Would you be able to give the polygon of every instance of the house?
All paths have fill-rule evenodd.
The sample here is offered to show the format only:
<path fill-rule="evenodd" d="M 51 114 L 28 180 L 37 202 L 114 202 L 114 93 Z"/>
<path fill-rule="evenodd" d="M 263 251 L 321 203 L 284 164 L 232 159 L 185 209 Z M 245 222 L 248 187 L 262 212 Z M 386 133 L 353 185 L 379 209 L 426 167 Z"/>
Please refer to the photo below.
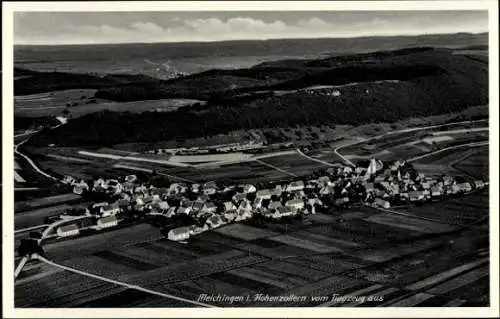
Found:
<path fill-rule="evenodd" d="M 256 187 L 250 184 L 247 184 L 243 186 L 243 193 L 248 194 L 248 193 L 252 193 L 256 192 Z"/>
<path fill-rule="evenodd" d="M 212 188 L 216 189 L 217 187 L 217 185 L 215 181 L 210 181 L 203 184 L 203 189 L 207 189 Z"/>
<path fill-rule="evenodd" d="M 236 213 L 236 216 L 235 221 L 239 221 L 247 219 L 252 217 L 252 213 L 251 210 L 239 209 L 238 209 Z"/>
<path fill-rule="evenodd" d="M 191 191 L 194 193 L 199 193 L 201 185 L 196 183 L 195 183 L 191 185 Z"/>
<path fill-rule="evenodd" d="M 420 201 L 425 199 L 425 196 L 423 192 L 421 191 L 409 191 L 408 194 L 410 201 Z"/>
<path fill-rule="evenodd" d="M 236 218 L 237 214 L 236 210 L 235 209 L 233 210 L 229 210 L 225 212 L 224 211 L 223 217 L 229 222 L 231 222 Z"/>
<path fill-rule="evenodd" d="M 71 176 L 65 176 L 62 181 L 62 183 L 72 185 L 76 182 L 74 178 Z"/>
<path fill-rule="evenodd" d="M 275 212 L 273 215 L 274 218 L 280 218 L 285 217 L 292 216 L 296 214 L 296 212 L 293 208 L 288 206 L 283 206 L 285 207 L 279 207 Z"/>
<path fill-rule="evenodd" d="M 232 200 L 234 204 L 238 205 L 242 202 L 240 201 L 246 200 L 246 195 L 242 193 L 238 193 L 232 196 Z"/>
<path fill-rule="evenodd" d="M 438 197 L 442 195 L 443 191 L 442 187 L 436 186 L 435 186 L 431 188 L 431 196 L 436 197 Z"/>
<path fill-rule="evenodd" d="M 128 175 L 125 177 L 125 181 L 129 183 L 133 183 L 137 181 L 138 177 L 137 179 L 137 176 L 132 174 L 133 175 Z"/>
<path fill-rule="evenodd" d="M 82 192 L 89 190 L 89 188 L 88 184 L 84 181 L 82 179 L 82 181 L 78 183 L 74 183 L 73 192 L 74 193 L 78 195 L 80 195 L 84 193 Z"/>
<path fill-rule="evenodd" d="M 108 185 L 107 184 L 104 180 L 105 179 L 100 178 L 93 182 L 94 183 L 93 187 L 96 189 L 100 188 L 105 189 L 107 189 Z"/>
<path fill-rule="evenodd" d="M 56 232 L 59 237 L 65 237 L 74 236 L 79 234 L 79 227 L 75 224 L 70 224 L 62 226 L 61 226 L 57 228 Z"/>
<path fill-rule="evenodd" d="M 330 181 L 330 180 L 329 176 L 322 176 L 318 178 L 318 183 L 323 185 L 327 185 Z"/>
<path fill-rule="evenodd" d="M 168 202 L 164 201 L 161 201 L 157 203 L 157 207 L 161 210 L 166 210 L 170 207 L 169 206 Z"/>
<path fill-rule="evenodd" d="M 480 180 L 476 180 L 472 183 L 474 183 L 474 187 L 477 189 L 481 189 L 485 187 L 485 185 L 484 181 Z"/>
<path fill-rule="evenodd" d="M 106 188 L 111 191 L 115 193 L 120 193 L 122 190 L 122 185 L 116 180 L 115 179 L 111 179 L 111 180 L 106 181 L 107 186 Z"/>
<path fill-rule="evenodd" d="M 461 189 L 460 188 L 457 184 L 452 184 L 454 185 L 451 185 L 450 189 L 452 194 L 456 194 L 460 192 Z"/>
<path fill-rule="evenodd" d="M 98 229 L 102 229 L 117 226 L 118 224 L 118 218 L 117 220 L 116 216 L 107 216 L 109 217 L 104 217 L 97 220 L 97 227 Z"/>
<path fill-rule="evenodd" d="M 300 191 L 304 189 L 304 182 L 302 181 L 294 181 L 287 185 L 286 190 L 287 192 L 291 192 Z"/>
<path fill-rule="evenodd" d="M 292 199 L 294 200 L 290 200 L 285 203 L 285 206 L 288 207 L 293 208 L 291 209 L 296 210 L 303 209 L 305 205 L 304 201 L 299 199 Z"/>
<path fill-rule="evenodd" d="M 260 199 L 258 198 L 265 199 L 270 199 L 271 197 L 271 193 L 269 189 L 263 189 L 258 191 L 257 191 L 256 195 L 256 199 Z"/>
<path fill-rule="evenodd" d="M 191 207 L 179 207 L 176 213 L 179 214 L 183 214 L 188 215 L 190 214 L 192 210 Z"/>
<path fill-rule="evenodd" d="M 276 185 L 275 188 L 270 191 L 271 192 L 271 196 L 278 196 L 278 197 L 282 195 L 283 190 L 281 185 Z"/>
<path fill-rule="evenodd" d="M 269 210 L 276 210 L 280 207 L 282 207 L 282 203 L 278 201 L 274 201 L 270 202 L 270 203 L 268 207 Z"/>
<path fill-rule="evenodd" d="M 231 202 L 228 201 L 223 203 L 224 209 L 225 212 L 229 211 L 237 209 L 236 208 L 236 206 Z"/>
<path fill-rule="evenodd" d="M 367 193 L 369 192 L 373 192 L 374 190 L 374 184 L 372 183 L 365 183 L 365 185 L 364 186 Z"/>
<path fill-rule="evenodd" d="M 374 202 L 373 203 L 374 206 L 385 208 L 390 208 L 390 206 L 391 206 L 389 202 L 380 198 L 375 198 Z"/>
<path fill-rule="evenodd" d="M 431 187 L 431 186 L 430 182 L 422 182 L 421 185 L 423 189 L 430 189 Z"/>
<path fill-rule="evenodd" d="M 335 206 L 339 206 L 344 205 L 348 203 L 350 201 L 348 197 L 343 197 L 335 199 L 334 204 Z"/>
<path fill-rule="evenodd" d="M 408 200 L 409 198 L 409 194 L 406 192 L 402 192 L 398 195 L 400 195 L 400 199 L 403 200 Z"/>
<path fill-rule="evenodd" d="M 458 184 L 457 185 L 460 191 L 464 192 L 468 192 L 472 191 L 472 187 L 471 183 L 467 182 L 462 183 Z"/>
<path fill-rule="evenodd" d="M 143 186 L 145 185 L 139 185 L 141 186 L 136 186 L 134 190 L 134 193 L 137 194 L 146 194 L 148 191 L 147 187 Z"/>
<path fill-rule="evenodd" d="M 217 206 L 212 202 L 206 202 L 201 209 L 202 212 L 207 213 L 215 213 L 217 210 Z"/>
<path fill-rule="evenodd" d="M 224 225 L 224 222 L 219 215 L 212 215 L 207 219 L 206 224 L 210 226 L 212 228 L 216 228 L 221 226 Z"/>
<path fill-rule="evenodd" d="M 115 204 L 108 205 L 100 208 L 100 213 L 102 217 L 111 216 L 115 215 L 120 212 L 120 209 L 117 203 L 113 203 Z"/>
<path fill-rule="evenodd" d="M 328 186 L 324 186 L 320 191 L 320 195 L 326 195 L 334 193 L 334 186 L 332 185 L 326 185 Z"/>
<path fill-rule="evenodd" d="M 242 210 L 245 211 L 251 211 L 252 209 L 252 207 L 249 201 L 247 200 L 243 200 L 240 204 L 238 208 L 238 211 Z"/>
<path fill-rule="evenodd" d="M 190 235 L 191 227 L 189 226 L 182 226 L 184 227 L 180 227 L 173 229 L 168 232 L 168 239 L 174 241 L 181 241 L 189 239 Z"/>
<path fill-rule="evenodd" d="M 173 183 L 169 186 L 168 191 L 168 193 L 172 195 L 181 194 L 187 191 L 187 187 L 183 184 L 177 183 Z"/>
<path fill-rule="evenodd" d="M 169 207 L 164 215 L 165 217 L 169 218 L 175 215 L 175 213 L 177 209 L 177 207 L 173 206 L 171 207 Z"/>
<path fill-rule="evenodd" d="M 197 201 L 194 202 L 192 206 L 192 211 L 196 213 L 197 212 L 201 211 L 202 207 L 204 206 L 204 202 L 202 202 L 197 200 Z"/>
<path fill-rule="evenodd" d="M 217 189 L 212 187 L 210 188 L 204 188 L 203 190 L 203 194 L 207 195 L 211 195 L 215 194 L 217 190 L 215 190 Z"/>

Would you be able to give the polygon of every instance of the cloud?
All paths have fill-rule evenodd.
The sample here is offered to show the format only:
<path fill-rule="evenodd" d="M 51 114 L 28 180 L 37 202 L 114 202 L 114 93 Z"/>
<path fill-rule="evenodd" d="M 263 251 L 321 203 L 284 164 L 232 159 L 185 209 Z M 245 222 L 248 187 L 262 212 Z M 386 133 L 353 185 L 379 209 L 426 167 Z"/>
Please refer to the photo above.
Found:
<path fill-rule="evenodd" d="M 98 43 L 151 42 L 213 41 L 247 39 L 291 38 L 347 37 L 376 35 L 411 35 L 427 33 L 482 32 L 487 31 L 487 21 L 470 20 L 466 21 L 434 21 L 430 23 L 422 24 L 422 20 L 394 18 L 385 18 L 373 17 L 356 21 L 344 21 L 326 20 L 316 17 L 311 17 L 288 23 L 277 19 L 273 20 L 266 20 L 244 16 L 239 16 L 226 19 L 221 19 L 213 17 L 184 19 L 179 21 L 174 25 L 161 26 L 159 22 L 139 21 L 131 22 L 126 25 L 114 26 L 109 24 L 93 25 L 73 25 L 68 22 L 60 26 L 55 30 L 31 31 L 28 36 L 17 33 L 15 41 L 19 44 L 27 43 L 32 44 Z"/>

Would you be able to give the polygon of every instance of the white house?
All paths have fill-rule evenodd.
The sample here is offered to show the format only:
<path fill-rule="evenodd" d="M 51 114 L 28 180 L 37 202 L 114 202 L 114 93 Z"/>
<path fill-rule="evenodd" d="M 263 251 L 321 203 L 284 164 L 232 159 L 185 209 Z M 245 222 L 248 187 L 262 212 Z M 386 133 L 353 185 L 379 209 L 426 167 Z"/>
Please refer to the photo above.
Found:
<path fill-rule="evenodd" d="M 179 207 L 177 211 L 177 214 L 184 214 L 188 215 L 190 214 L 192 210 L 191 207 Z"/>
<path fill-rule="evenodd" d="M 287 185 L 286 190 L 288 192 L 292 192 L 299 191 L 304 189 L 304 182 L 302 181 L 294 181 Z"/>
<path fill-rule="evenodd" d="M 228 211 L 235 210 L 236 208 L 236 206 L 231 202 L 228 201 L 223 203 L 224 207 L 224 211 Z"/>
<path fill-rule="evenodd" d="M 263 189 L 256 192 L 256 198 L 266 199 L 270 199 L 272 195 L 269 189 Z"/>
<path fill-rule="evenodd" d="M 97 220 L 97 225 L 98 229 L 102 229 L 116 226 L 118 225 L 118 221 L 116 217 L 117 216 L 107 216 L 109 217 L 104 217 Z"/>
<path fill-rule="evenodd" d="M 292 216 L 296 214 L 296 211 L 292 209 L 294 208 L 287 206 L 283 206 L 285 207 L 280 207 L 274 212 L 273 217 L 276 218 L 280 218 L 285 217 Z"/>
<path fill-rule="evenodd" d="M 112 204 L 113 205 L 109 205 L 102 207 L 101 206 L 100 213 L 102 217 L 111 216 L 115 215 L 120 212 L 120 209 L 118 205 Z"/>
<path fill-rule="evenodd" d="M 271 210 L 276 210 L 280 207 L 282 207 L 282 203 L 279 201 L 273 201 L 269 204 L 268 209 Z"/>
<path fill-rule="evenodd" d="M 380 198 L 376 198 L 373 204 L 378 207 L 386 208 L 386 209 L 391 207 L 389 206 L 391 206 L 389 202 Z"/>
<path fill-rule="evenodd" d="M 69 224 L 57 228 L 56 232 L 59 237 L 65 237 L 74 236 L 79 234 L 79 227 L 75 224 Z"/>
<path fill-rule="evenodd" d="M 174 241 L 181 241 L 189 239 L 191 227 L 189 226 L 182 226 L 184 227 L 180 227 L 170 230 L 168 233 L 168 239 Z"/>
<path fill-rule="evenodd" d="M 216 205 L 212 202 L 208 202 L 204 204 L 201 210 L 202 212 L 207 213 L 214 213 L 218 210 L 217 209 Z"/>
<path fill-rule="evenodd" d="M 245 186 L 244 184 L 243 191 L 245 193 L 252 193 L 256 192 L 256 188 L 255 186 L 250 184 L 246 184 Z"/>
<path fill-rule="evenodd" d="M 294 199 L 287 201 L 285 204 L 286 207 L 289 207 L 295 210 L 303 209 L 305 205 L 304 201 L 299 199 Z"/>
<path fill-rule="evenodd" d="M 485 187 L 485 185 L 484 181 L 480 180 L 476 180 L 473 182 L 476 189 L 481 189 Z"/>
<path fill-rule="evenodd" d="M 209 217 L 206 222 L 211 228 L 216 228 L 221 226 L 225 223 L 224 222 L 219 215 L 213 215 Z"/>

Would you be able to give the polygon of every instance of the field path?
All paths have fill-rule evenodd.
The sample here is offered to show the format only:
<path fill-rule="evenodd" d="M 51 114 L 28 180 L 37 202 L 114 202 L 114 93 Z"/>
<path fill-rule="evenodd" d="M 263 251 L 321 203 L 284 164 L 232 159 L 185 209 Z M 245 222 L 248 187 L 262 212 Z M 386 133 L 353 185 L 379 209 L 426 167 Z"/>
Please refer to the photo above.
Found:
<path fill-rule="evenodd" d="M 334 149 L 334 153 L 352 166 L 356 166 L 351 161 L 346 158 L 339 152 L 342 148 L 355 145 L 364 142 L 372 141 L 373 140 L 382 138 L 389 135 L 425 130 L 430 129 L 439 128 L 448 126 L 462 124 L 470 124 L 483 122 L 487 122 L 489 119 L 482 119 L 484 120 L 465 121 L 448 123 L 436 125 L 417 127 L 405 129 L 400 130 L 392 131 L 379 135 L 353 142 L 338 146 Z"/>
<path fill-rule="evenodd" d="M 82 271 L 69 267 L 61 265 L 46 259 L 46 258 L 37 255 L 35 258 L 49 265 L 81 275 L 110 283 L 131 289 L 138 290 L 147 293 L 163 297 L 168 299 L 172 299 L 201 307 L 208 307 L 212 308 L 217 306 L 210 305 L 193 300 L 187 299 L 169 294 L 163 293 L 123 282 L 111 279 L 97 275 Z"/>
<path fill-rule="evenodd" d="M 265 162 L 259 159 L 256 159 L 255 161 L 270 168 L 274 169 L 281 172 L 285 174 L 293 177 L 297 177 L 297 175 L 293 173 L 287 171 L 278 167 Z"/>
<path fill-rule="evenodd" d="M 475 147 L 480 146 L 489 145 L 489 141 L 486 141 L 482 142 L 475 142 L 464 144 L 449 147 L 438 150 L 433 152 L 418 156 L 412 158 L 407 160 L 407 162 L 411 162 L 419 160 L 435 154 L 437 154 L 448 150 L 465 147 Z"/>
<path fill-rule="evenodd" d="M 302 156 L 308 159 L 325 165 L 330 166 L 335 166 L 334 164 L 321 160 L 311 157 L 302 152 L 298 147 L 296 150 L 301 156 Z M 337 153 L 337 155 L 343 159 L 345 161 L 351 164 L 351 165 L 355 165 L 354 164 L 341 155 Z"/>

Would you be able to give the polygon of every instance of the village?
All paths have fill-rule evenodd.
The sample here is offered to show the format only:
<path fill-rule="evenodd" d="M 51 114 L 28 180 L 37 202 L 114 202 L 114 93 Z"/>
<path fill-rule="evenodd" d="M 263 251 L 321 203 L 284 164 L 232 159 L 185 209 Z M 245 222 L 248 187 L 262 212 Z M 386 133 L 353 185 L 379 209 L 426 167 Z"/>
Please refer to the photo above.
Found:
<path fill-rule="evenodd" d="M 460 181 L 451 176 L 428 177 L 414 170 L 411 164 L 401 161 L 386 163 L 372 158 L 367 168 L 338 165 L 316 173 L 312 177 L 291 180 L 286 183 L 270 183 L 269 187 L 258 189 L 255 185 L 249 184 L 223 186 L 213 181 L 202 184 L 171 183 L 162 187 L 156 187 L 140 181 L 136 175 L 129 175 L 119 179 L 97 179 L 90 184 L 82 180 L 78 181 L 67 175 L 62 182 L 72 187 L 74 193 L 81 195 L 100 194 L 109 200 L 95 203 L 86 209 L 68 216 L 64 214 L 57 219 L 66 221 L 54 231 L 59 238 L 79 235 L 82 225 L 81 220 L 91 216 L 95 222 L 94 229 L 101 230 L 117 226 L 123 219 L 123 215 L 158 217 L 168 220 L 177 219 L 177 226 L 168 230 L 168 239 L 175 241 L 184 241 L 197 234 L 231 223 L 244 221 L 253 218 L 262 218 L 267 221 L 303 218 L 320 210 L 331 214 L 333 208 L 344 208 L 353 205 L 365 205 L 381 209 L 388 209 L 392 206 L 408 203 L 416 204 L 447 197 L 461 195 L 484 189 L 488 184 L 480 179 L 472 182 Z"/>

